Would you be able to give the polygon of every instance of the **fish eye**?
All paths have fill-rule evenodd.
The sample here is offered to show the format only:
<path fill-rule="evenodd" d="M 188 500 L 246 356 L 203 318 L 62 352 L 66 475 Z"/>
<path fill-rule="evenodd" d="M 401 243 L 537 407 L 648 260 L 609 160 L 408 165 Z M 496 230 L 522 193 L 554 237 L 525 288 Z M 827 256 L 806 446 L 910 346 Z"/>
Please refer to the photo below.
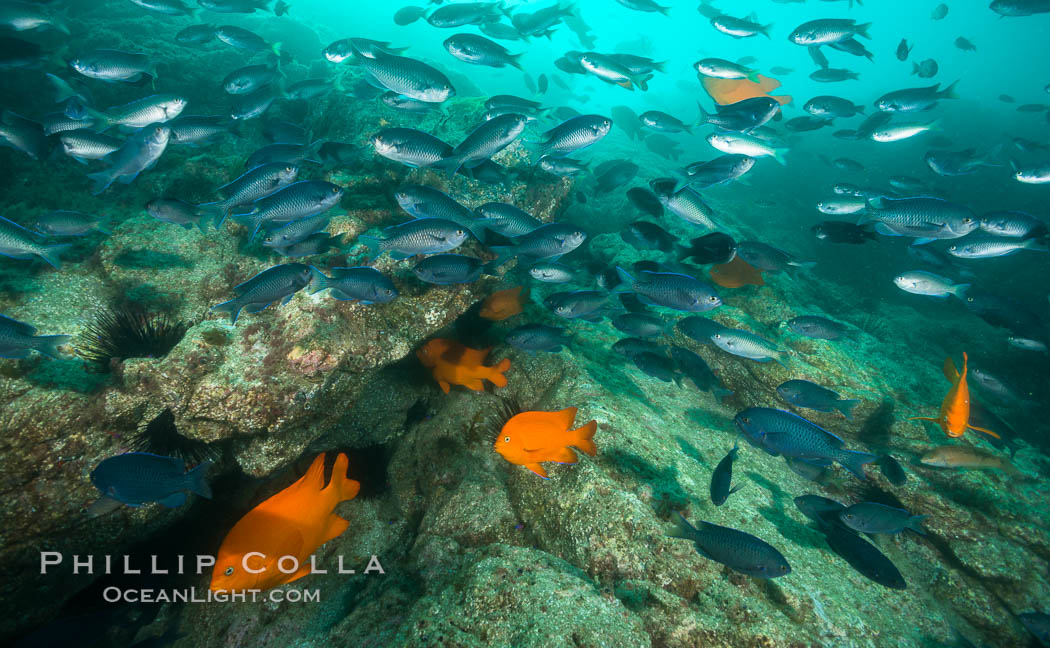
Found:
<path fill-rule="evenodd" d="M 721 339 L 721 335 L 720 334 L 716 334 L 712 337 L 714 337 L 714 339 Z"/>
<path fill-rule="evenodd" d="M 228 566 L 224 571 L 224 575 L 227 576 L 232 576 L 234 572 L 234 567 L 232 566 Z"/>
<path fill-rule="evenodd" d="M 715 296 L 709 296 L 708 301 L 714 302 L 717 301 L 718 298 Z"/>
<path fill-rule="evenodd" d="M 957 245 L 953 245 L 948 249 L 952 251 L 957 250 L 958 246 Z"/>
<path fill-rule="evenodd" d="M 332 187 L 331 192 L 334 194 L 339 192 L 341 188 L 337 187 Z"/>
<path fill-rule="evenodd" d="M 457 229 L 456 232 L 457 235 L 464 235 L 465 233 L 463 229 Z"/>
<path fill-rule="evenodd" d="M 510 441 L 510 437 L 509 436 L 505 436 L 507 437 L 504 437 L 504 442 L 508 442 Z"/>
<path fill-rule="evenodd" d="M 972 219 L 968 217 L 964 217 L 962 222 L 964 223 L 968 223 L 972 222 Z"/>

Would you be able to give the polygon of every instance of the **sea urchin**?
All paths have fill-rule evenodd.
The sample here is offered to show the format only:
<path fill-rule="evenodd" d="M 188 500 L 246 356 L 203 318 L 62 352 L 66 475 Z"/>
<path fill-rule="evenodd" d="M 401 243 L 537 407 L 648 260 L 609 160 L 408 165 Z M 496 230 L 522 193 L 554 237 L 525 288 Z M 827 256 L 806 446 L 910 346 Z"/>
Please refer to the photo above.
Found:
<path fill-rule="evenodd" d="M 219 455 L 217 449 L 204 442 L 183 436 L 177 429 L 173 412 L 170 408 L 163 411 L 136 432 L 127 442 L 131 450 L 182 459 L 189 465 L 196 465 L 206 460 L 216 460 Z"/>
<path fill-rule="evenodd" d="M 152 312 L 135 302 L 112 306 L 98 312 L 93 321 L 84 329 L 76 346 L 77 354 L 101 370 L 109 371 L 113 361 L 121 361 L 131 358 L 157 358 L 165 356 L 182 338 L 189 326 L 184 322 L 172 319 L 168 313 Z"/>

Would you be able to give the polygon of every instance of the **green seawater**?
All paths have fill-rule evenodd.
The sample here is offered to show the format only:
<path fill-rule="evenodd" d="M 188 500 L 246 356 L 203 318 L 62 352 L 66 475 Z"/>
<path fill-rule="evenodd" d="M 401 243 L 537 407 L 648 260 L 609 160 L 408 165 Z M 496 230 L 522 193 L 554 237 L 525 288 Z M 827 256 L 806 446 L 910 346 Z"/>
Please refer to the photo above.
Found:
<path fill-rule="evenodd" d="M 1047 10 L 1039 2 L 940 2 L 598 0 L 427 4 L 413 11 L 395 3 L 316 0 L 0 0 L 0 217 L 0 314 L 46 335 L 69 335 L 54 359 L 27 347 L 26 329 L 0 320 L 0 642 L 14 646 L 359 647 L 1034 646 L 1050 643 L 1047 400 L 1050 392 L 1047 201 L 1050 170 Z M 314 570 L 294 581 L 223 596 L 208 589 L 224 575 L 211 561 L 268 498 L 286 496 L 323 452 L 326 470 L 309 492 L 253 528 L 234 550 L 289 555 Z M 527 124 L 473 170 L 402 163 L 380 152 L 376 137 L 394 128 L 418 130 L 447 144 L 437 157 L 458 155 L 501 94 L 529 101 Z M 747 128 L 721 130 L 701 119 L 732 114 L 705 90 L 694 64 L 707 58 L 760 74 L 783 105 Z M 295 168 L 291 180 L 316 183 L 337 199 L 312 213 L 300 204 L 253 233 L 252 215 L 270 205 L 265 191 L 234 205 L 228 184 L 264 163 Z M 808 518 L 796 500 L 811 494 L 843 504 L 874 503 L 922 516 L 922 533 L 856 533 L 836 512 Z M 574 242 L 561 253 L 492 261 L 531 239 L 479 226 L 492 204 L 513 205 Z M 390 226 L 451 213 L 461 241 L 399 258 L 369 248 L 360 237 L 388 237 Z M 546 132 L 582 114 L 609 120 L 608 134 L 570 154 L 580 173 L 559 177 L 539 165 Z M 72 157 L 75 136 L 130 148 L 152 128 L 165 136 L 156 160 L 102 190 L 88 177 L 126 163 L 120 152 Z M 711 145 L 726 134 L 778 151 L 783 163 L 750 148 L 754 165 L 737 179 L 687 189 L 689 165 L 741 152 Z M 455 91 L 441 102 L 419 103 L 370 68 L 374 61 L 438 74 Z M 912 417 L 936 417 L 965 353 L 970 425 L 960 437 Z M 801 378 L 858 402 L 851 414 L 787 401 L 777 387 Z M 596 421 L 594 456 L 567 430 L 515 425 L 512 416 L 576 408 L 570 430 Z M 753 407 L 801 425 L 832 450 L 799 450 L 778 430 L 749 434 Z M 445 41 L 466 33 L 502 46 L 519 67 L 475 64 L 454 55 Z M 436 284 L 417 266 L 436 251 L 469 257 L 471 275 Z M 880 111 L 880 96 L 935 85 L 954 90 L 910 111 Z M 825 18 L 847 31 L 811 49 L 788 38 L 798 26 Z M 304 264 L 287 287 L 257 294 L 245 282 L 280 264 Z M 298 252 L 266 243 L 317 212 L 327 215 Z M 102 462 L 135 453 L 170 457 L 171 474 Z M 421 186 L 445 193 L 459 211 L 437 213 L 404 197 Z M 902 288 L 898 278 L 919 270 L 947 283 L 941 297 Z M 761 281 L 737 285 L 722 279 L 729 258 L 762 266 Z M 382 284 L 376 292 L 324 289 L 347 268 Z M 59 236 L 41 229 L 56 209 L 77 212 L 86 226 Z M 692 257 L 684 250 L 717 231 L 733 242 L 721 256 Z M 820 116 L 809 101 L 828 94 L 858 106 L 853 116 Z M 516 341 L 529 324 L 560 328 L 545 352 Z M 723 343 L 735 330 L 761 337 L 766 351 L 746 357 Z M 118 108 L 136 100 L 163 106 L 139 123 L 118 124 Z M 440 369 L 459 366 L 485 379 L 479 391 L 456 379 L 445 394 Z M 926 209 L 895 229 L 875 224 L 893 205 Z M 835 462 L 841 449 L 871 454 L 860 479 Z M 717 507 L 712 493 L 733 447 L 732 493 Z M 83 68 L 113 49 L 142 70 Z M 792 319 L 822 317 L 836 326 L 833 335 L 804 335 Z M 678 283 L 654 297 L 616 272 Z M 680 216 L 673 197 L 702 201 L 707 225 Z M 554 261 L 570 276 L 564 284 L 541 281 L 529 268 Z M 640 118 L 652 110 L 676 118 L 686 129 L 660 132 Z M 225 83 L 237 74 L 257 74 L 253 93 L 230 94 Z M 62 244 L 59 268 L 25 249 Z M 357 495 L 345 501 L 320 486 L 357 481 Z M 820 238 L 813 229 L 828 220 L 855 239 Z M 492 294 L 516 306 L 504 320 L 490 317 Z M 853 79 L 820 82 L 820 58 Z M 216 306 L 250 293 L 236 320 Z M 662 229 L 660 240 L 639 241 L 638 221 Z M 908 138 L 876 134 L 902 124 L 922 127 Z M 201 464 L 207 482 L 170 485 Z M 975 242 L 1002 246 L 999 254 L 965 254 Z M 853 201 L 856 212 L 821 213 L 833 201 Z M 262 45 L 231 46 L 239 31 L 249 30 Z M 156 217 L 158 200 L 179 211 L 183 220 Z M 324 535 L 333 514 L 349 522 L 345 532 Z M 498 450 L 501 443 L 531 451 L 529 462 Z M 589 314 L 555 307 L 592 299 Z M 186 503 L 168 508 L 158 500 L 186 492 Z M 934 453 L 954 453 L 955 466 L 935 465 Z M 187 118 L 213 131 L 197 140 Z M 1026 231 L 1002 232 L 1004 218 Z"/>

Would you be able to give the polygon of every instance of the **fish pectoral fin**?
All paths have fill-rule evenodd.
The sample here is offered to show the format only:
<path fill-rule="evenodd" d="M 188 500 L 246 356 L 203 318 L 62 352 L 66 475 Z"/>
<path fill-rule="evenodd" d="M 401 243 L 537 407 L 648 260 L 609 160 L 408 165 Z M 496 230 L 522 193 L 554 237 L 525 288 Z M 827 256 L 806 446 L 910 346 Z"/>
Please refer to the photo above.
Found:
<path fill-rule="evenodd" d="M 450 385 L 449 383 L 442 380 L 438 381 L 440 387 L 445 394 L 448 394 L 450 391 Z"/>
<path fill-rule="evenodd" d="M 575 452 L 571 449 L 567 447 L 559 448 L 553 451 L 548 460 L 563 464 L 574 464 L 578 462 L 578 458 Z"/>
<path fill-rule="evenodd" d="M 971 430 L 987 434 L 997 439 L 1001 438 L 999 434 L 988 429 L 981 427 L 971 425 L 967 423 L 967 428 Z"/>
<path fill-rule="evenodd" d="M 533 463 L 529 464 L 524 464 L 524 467 L 528 469 L 541 477 L 545 479 L 549 479 L 548 475 L 544 468 L 538 463 Z"/>
<path fill-rule="evenodd" d="M 473 391 L 484 391 L 484 386 L 483 382 L 480 378 L 478 379 L 474 379 L 466 380 L 461 384 L 465 387 Z"/>
<path fill-rule="evenodd" d="M 326 529 L 322 539 L 322 544 L 323 544 L 343 534 L 349 528 L 349 521 L 339 516 L 334 515 L 329 518 L 327 530 Z"/>

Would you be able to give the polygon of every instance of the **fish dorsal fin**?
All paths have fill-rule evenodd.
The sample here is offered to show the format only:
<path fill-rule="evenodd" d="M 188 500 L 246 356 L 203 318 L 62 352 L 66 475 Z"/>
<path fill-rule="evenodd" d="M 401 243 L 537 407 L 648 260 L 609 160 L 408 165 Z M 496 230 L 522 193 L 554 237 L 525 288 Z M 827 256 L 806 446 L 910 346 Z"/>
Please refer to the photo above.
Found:
<path fill-rule="evenodd" d="M 946 379 L 954 385 L 959 379 L 960 375 L 951 357 L 952 356 L 946 356 L 942 367 L 942 371 Z"/>
<path fill-rule="evenodd" d="M 313 461 L 306 473 L 291 487 L 287 490 L 304 490 L 320 492 L 324 485 L 324 475 L 325 453 L 320 453 Z"/>
<path fill-rule="evenodd" d="M 457 363 L 462 366 L 475 367 L 483 365 L 485 359 L 490 351 L 491 347 L 480 349 L 473 349 L 468 347 L 464 347 L 463 351 Z"/>
<path fill-rule="evenodd" d="M 574 407 L 570 407 L 553 413 L 555 419 L 562 428 L 562 429 L 567 430 L 571 429 L 575 419 L 578 408 Z"/>
<path fill-rule="evenodd" d="M 333 507 L 340 502 L 350 500 L 356 497 L 360 489 L 360 483 L 347 477 L 347 471 L 349 467 L 349 459 L 345 453 L 340 453 L 337 458 L 334 464 L 331 478 L 328 484 L 324 489 L 323 493 L 332 495 L 334 499 Z"/>

